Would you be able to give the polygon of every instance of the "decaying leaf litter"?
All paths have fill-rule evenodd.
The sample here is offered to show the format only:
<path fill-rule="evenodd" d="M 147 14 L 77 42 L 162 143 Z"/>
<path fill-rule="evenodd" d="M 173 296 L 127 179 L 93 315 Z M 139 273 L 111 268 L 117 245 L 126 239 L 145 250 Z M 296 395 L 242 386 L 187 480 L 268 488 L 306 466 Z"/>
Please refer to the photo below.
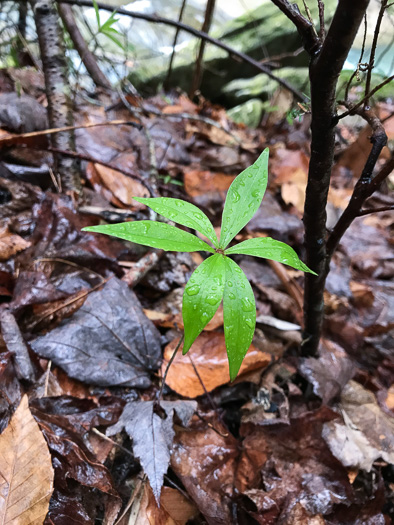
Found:
<path fill-rule="evenodd" d="M 45 523 L 127 523 L 132 515 L 137 523 L 217 524 L 324 523 L 384 523 L 393 516 L 393 411 L 394 407 L 393 296 L 392 212 L 366 216 L 353 223 L 334 258 L 326 290 L 327 318 L 320 358 L 300 359 L 295 351 L 301 341 L 302 273 L 274 263 L 238 255 L 234 258 L 252 283 L 257 309 L 257 330 L 236 382 L 230 383 L 223 334 L 223 309 L 219 310 L 186 356 L 178 355 L 169 370 L 161 401 L 158 397 L 162 378 L 182 332 L 181 300 L 184 286 L 203 257 L 200 253 L 180 254 L 159 252 L 118 240 L 81 232 L 82 227 L 106 222 L 152 218 L 145 207 L 131 198 L 150 196 L 145 183 L 159 195 L 186 199 L 200 207 L 218 227 L 226 192 L 235 176 L 252 163 L 267 145 L 270 149 L 269 187 L 265 200 L 248 226 L 237 237 L 237 242 L 268 235 L 290 244 L 302 256 L 303 231 L 300 198 L 304 190 L 309 156 L 307 137 L 300 126 L 251 130 L 228 120 L 224 109 L 204 101 L 194 104 L 184 96 L 144 100 L 146 111 L 138 120 L 142 127 L 114 126 L 77 129 L 77 151 L 83 158 L 84 194 L 78 210 L 69 198 L 59 193 L 44 163 L 50 162 L 45 136 L 7 144 L 6 160 L 1 163 L 1 260 L 0 279 L 2 336 L 0 362 L 1 386 L 1 446 L 8 450 L 9 457 L 18 453 L 7 434 L 20 432 L 18 410 L 30 411 L 41 439 L 39 465 L 33 467 L 32 478 L 37 479 L 50 454 L 54 475 L 53 485 L 47 467 L 42 487 L 51 497 Z M 352 130 L 342 125 L 350 146 L 340 146 L 328 213 L 336 217 L 345 206 L 353 183 L 342 171 L 354 169 Z M 80 101 L 75 116 L 79 125 L 131 118 L 121 102 L 107 112 L 108 101 L 103 95 L 99 106 Z M 2 137 L 37 128 L 37 118 L 29 123 L 21 105 L 24 129 L 3 128 Z M 371 207 L 391 198 L 383 192 L 374 196 Z M 173 118 L 184 111 L 203 120 Z M 19 512 L 29 512 L 39 503 L 33 499 Z M 8 487 L 7 469 L 1 467 L 2 486 Z M 211 118 L 219 124 L 218 128 L 203 121 Z"/>

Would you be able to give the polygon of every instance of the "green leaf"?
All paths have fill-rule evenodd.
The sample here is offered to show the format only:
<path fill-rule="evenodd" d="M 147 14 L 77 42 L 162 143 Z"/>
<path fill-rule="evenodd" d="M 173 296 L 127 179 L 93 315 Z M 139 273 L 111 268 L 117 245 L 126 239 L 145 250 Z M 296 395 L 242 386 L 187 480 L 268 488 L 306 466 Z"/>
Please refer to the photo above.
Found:
<path fill-rule="evenodd" d="M 191 234 L 173 226 L 159 222 L 143 220 L 144 221 L 138 221 L 107 225 L 102 225 L 83 228 L 83 231 L 95 232 L 113 236 L 139 244 L 169 251 L 181 251 L 185 252 L 204 251 L 214 252 L 213 248 L 203 241 Z"/>
<path fill-rule="evenodd" d="M 233 381 L 237 375 L 243 360 L 251 344 L 255 330 L 256 316 L 255 298 L 250 283 L 242 270 L 234 261 L 227 257 L 224 258 L 225 271 L 225 281 L 223 303 L 224 327 L 226 345 L 229 364 L 230 379 Z"/>
<path fill-rule="evenodd" d="M 299 270 L 317 275 L 317 274 L 308 268 L 299 258 L 295 251 L 288 245 L 282 242 L 273 239 L 269 237 L 263 238 L 253 238 L 242 242 L 224 251 L 226 255 L 235 254 L 242 254 L 269 259 L 280 262 Z"/>
<path fill-rule="evenodd" d="M 224 255 L 216 254 L 207 259 L 195 270 L 187 284 L 183 296 L 183 303 L 182 312 L 184 324 L 184 337 L 183 355 L 189 350 L 195 340 L 209 322 L 213 317 L 219 306 L 223 295 L 224 279 Z"/>
<path fill-rule="evenodd" d="M 106 32 L 107 30 L 111 29 L 117 32 L 114 28 L 110 27 L 115 23 L 118 22 L 119 19 L 115 19 L 115 13 L 114 11 L 111 15 L 104 23 L 100 28 L 100 29 L 102 32 Z"/>
<path fill-rule="evenodd" d="M 268 161 L 269 151 L 267 147 L 254 164 L 245 170 L 235 178 L 228 191 L 222 217 L 222 226 L 219 247 L 224 249 L 235 236 L 250 220 L 258 209 L 260 205 L 266 189 L 268 178 Z"/>
<path fill-rule="evenodd" d="M 134 199 L 141 203 L 142 203 L 168 219 L 198 231 L 204 235 L 213 243 L 215 247 L 218 247 L 218 241 L 213 227 L 207 216 L 196 206 L 180 199 L 168 198 L 135 198 Z"/>
<path fill-rule="evenodd" d="M 106 29 L 108 30 L 103 31 L 103 34 L 107 36 L 110 39 L 123 50 L 125 50 L 125 46 L 112 34 L 111 34 L 110 30 Z M 119 33 L 115 30 L 113 30 L 117 33 Z"/>
<path fill-rule="evenodd" d="M 96 16 L 97 23 L 98 25 L 99 30 L 100 28 L 100 15 L 98 6 L 96 0 L 93 0 L 93 4 Z"/>

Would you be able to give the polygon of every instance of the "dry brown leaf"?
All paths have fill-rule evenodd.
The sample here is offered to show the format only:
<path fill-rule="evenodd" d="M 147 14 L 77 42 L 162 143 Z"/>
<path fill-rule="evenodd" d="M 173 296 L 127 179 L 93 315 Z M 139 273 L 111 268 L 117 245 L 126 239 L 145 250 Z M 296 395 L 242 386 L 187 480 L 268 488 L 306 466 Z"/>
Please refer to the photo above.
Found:
<path fill-rule="evenodd" d="M 213 332 L 203 332 L 197 339 L 186 356 L 182 356 L 180 350 L 169 370 L 166 381 L 167 385 L 174 391 L 183 396 L 193 398 L 204 394 L 204 390 L 189 358 L 191 358 L 208 393 L 220 385 L 227 384 L 230 380 L 228 368 L 228 362 L 225 344 L 224 334 Z M 271 355 L 257 349 L 252 344 L 242 364 L 239 376 L 260 368 L 266 367 L 271 361 Z M 179 340 L 175 339 L 165 347 L 162 369 L 163 374 Z"/>
<path fill-rule="evenodd" d="M 19 235 L 13 234 L 9 231 L 8 226 L 0 226 L 0 261 L 5 261 L 17 253 L 24 250 L 32 244 L 21 237 Z"/>
<path fill-rule="evenodd" d="M 228 189 L 236 176 L 231 176 L 221 173 L 216 173 L 208 171 L 203 171 L 196 169 L 198 170 L 189 170 L 184 173 L 184 180 L 185 190 L 188 195 L 192 197 L 203 195 L 208 192 L 223 192 L 223 196 Z"/>
<path fill-rule="evenodd" d="M 163 487 L 160 502 L 160 508 L 158 507 L 150 486 L 146 483 L 135 521 L 130 521 L 135 525 L 186 525 L 187 521 L 197 516 L 199 513 L 195 505 L 188 500 L 177 490 L 167 487 Z"/>
<path fill-rule="evenodd" d="M 145 187 L 137 181 L 125 175 L 118 170 L 112 169 L 97 163 L 88 163 L 86 171 L 86 175 L 88 179 L 98 192 L 114 204 L 122 207 L 131 205 L 136 208 L 142 208 L 143 206 L 131 198 L 135 196 L 144 197 L 148 197 L 149 195 Z"/>
<path fill-rule="evenodd" d="M 333 455 L 339 459 L 344 466 L 355 467 L 370 471 L 374 462 L 380 458 L 390 464 L 394 462 L 394 422 L 393 418 L 384 413 L 379 406 L 373 393 L 365 389 L 358 383 L 350 380 L 342 392 L 340 407 L 344 422 L 332 421 L 324 424 L 323 436 Z"/>
<path fill-rule="evenodd" d="M 51 458 L 46 442 L 40 430 L 29 409 L 27 396 L 25 394 L 18 408 L 13 416 L 9 425 L 0 437 L 0 519 L 1 523 L 13 525 L 42 525 L 49 508 L 49 502 L 53 489 L 54 471 L 52 467 Z"/>

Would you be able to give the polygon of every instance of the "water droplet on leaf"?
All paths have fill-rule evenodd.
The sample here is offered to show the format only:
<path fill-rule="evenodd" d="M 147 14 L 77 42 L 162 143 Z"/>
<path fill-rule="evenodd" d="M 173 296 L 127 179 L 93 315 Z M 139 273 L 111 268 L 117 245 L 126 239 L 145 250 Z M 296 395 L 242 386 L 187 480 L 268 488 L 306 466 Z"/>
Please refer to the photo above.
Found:
<path fill-rule="evenodd" d="M 242 301 L 242 310 L 245 312 L 249 312 L 253 311 L 254 306 L 251 301 L 247 298 L 243 298 Z"/>
<path fill-rule="evenodd" d="M 187 288 L 186 289 L 186 294 L 190 296 L 193 296 L 198 294 L 200 290 L 200 286 L 198 285 L 193 285 Z"/>
<path fill-rule="evenodd" d="M 210 295 L 206 298 L 206 302 L 211 305 L 213 306 L 216 305 L 220 298 L 220 297 L 214 295 Z"/>
<path fill-rule="evenodd" d="M 236 191 L 234 189 L 232 193 L 233 199 L 234 202 L 238 202 L 240 199 L 240 194 Z M 230 211 L 231 213 L 231 210 Z"/>

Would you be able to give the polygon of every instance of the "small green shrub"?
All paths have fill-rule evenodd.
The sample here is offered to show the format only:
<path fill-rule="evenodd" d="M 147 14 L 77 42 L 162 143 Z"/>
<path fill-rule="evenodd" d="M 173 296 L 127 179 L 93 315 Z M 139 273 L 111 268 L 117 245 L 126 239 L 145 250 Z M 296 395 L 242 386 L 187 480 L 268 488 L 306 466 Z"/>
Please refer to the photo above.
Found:
<path fill-rule="evenodd" d="M 223 298 L 224 330 L 231 380 L 235 379 L 253 337 L 256 320 L 256 311 L 254 295 L 250 283 L 242 270 L 228 255 L 243 254 L 269 259 L 283 263 L 301 271 L 313 273 L 298 257 L 294 250 L 286 244 L 270 238 L 255 238 L 247 240 L 228 248 L 229 244 L 251 219 L 259 207 L 266 189 L 268 177 L 268 149 L 266 149 L 254 163 L 235 178 L 228 191 L 223 211 L 221 233 L 219 242 L 209 218 L 197 207 L 180 199 L 168 198 L 135 198 L 138 202 L 143 203 L 162 216 L 177 223 L 200 232 L 213 244 L 211 245 L 192 234 L 166 223 L 146 220 L 109 225 L 103 225 L 84 228 L 84 231 L 97 232 L 115 236 L 139 244 L 165 250 L 190 252 L 197 251 L 205 251 L 213 253 L 193 273 L 185 288 L 183 299 L 184 342 L 183 353 L 188 351 L 197 337 L 213 317 Z"/>

